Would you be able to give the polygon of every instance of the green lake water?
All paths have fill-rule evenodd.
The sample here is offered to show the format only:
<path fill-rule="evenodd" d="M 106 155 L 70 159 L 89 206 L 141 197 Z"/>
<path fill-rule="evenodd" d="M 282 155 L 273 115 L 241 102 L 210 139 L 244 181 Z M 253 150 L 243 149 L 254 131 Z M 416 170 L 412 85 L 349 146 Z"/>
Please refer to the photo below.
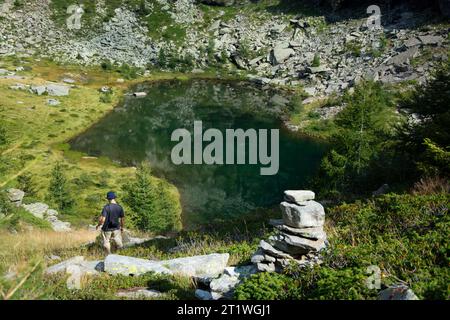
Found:
<path fill-rule="evenodd" d="M 273 206 L 282 200 L 283 190 L 309 188 L 308 180 L 315 172 L 325 149 L 324 145 L 313 140 L 300 137 L 282 128 L 282 119 L 292 108 L 292 102 L 289 94 L 273 90 L 263 90 L 245 82 L 223 82 L 207 80 L 194 80 L 190 81 L 173 81 L 138 84 L 129 92 L 146 91 L 148 96 L 141 98 L 125 96 L 122 103 L 100 121 L 70 142 L 72 149 L 84 152 L 91 156 L 106 156 L 126 166 L 134 166 L 146 159 L 151 163 L 154 174 L 173 183 L 180 191 L 183 209 L 183 219 L 186 226 L 212 221 L 216 218 L 224 219 L 247 213 L 256 208 Z M 171 141 L 172 132 L 179 128 L 185 128 L 192 132 L 194 121 L 203 121 L 203 130 L 215 128 L 223 132 L 227 129 L 280 129 L 279 173 L 271 176 L 260 176 L 261 164 L 253 165 L 174 165 L 171 160 L 171 150 L 178 143 Z"/>

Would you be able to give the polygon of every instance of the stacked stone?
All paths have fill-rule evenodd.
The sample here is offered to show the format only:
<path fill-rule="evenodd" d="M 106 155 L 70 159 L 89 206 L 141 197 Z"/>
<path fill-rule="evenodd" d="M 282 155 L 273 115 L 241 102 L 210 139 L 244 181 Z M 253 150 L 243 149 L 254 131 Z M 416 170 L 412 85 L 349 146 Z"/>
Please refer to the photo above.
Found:
<path fill-rule="evenodd" d="M 259 248 L 252 258 L 252 263 L 254 263 L 259 271 L 263 272 L 265 271 L 269 272 L 280 271 L 293 262 L 306 266 L 320 263 L 320 258 L 318 253 L 326 247 L 327 237 L 323 227 L 325 219 L 325 212 L 323 206 L 314 200 L 315 196 L 314 192 L 305 190 L 289 190 L 284 192 L 284 201 L 280 205 L 282 213 L 282 220 L 272 220 L 271 223 L 278 232 L 267 240 L 261 240 Z"/>

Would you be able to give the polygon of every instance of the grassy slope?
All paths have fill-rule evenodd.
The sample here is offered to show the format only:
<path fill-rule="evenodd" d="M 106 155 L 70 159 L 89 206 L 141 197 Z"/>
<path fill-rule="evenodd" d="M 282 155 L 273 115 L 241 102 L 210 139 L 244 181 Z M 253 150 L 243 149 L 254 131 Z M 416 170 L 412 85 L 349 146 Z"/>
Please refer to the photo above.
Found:
<path fill-rule="evenodd" d="M 1 154 L 7 165 L 1 179 L 1 188 L 17 187 L 17 175 L 28 172 L 33 175 L 38 191 L 37 195 L 25 201 L 45 201 L 51 169 L 58 160 L 63 163 L 75 192 L 78 196 L 75 209 L 62 215 L 62 219 L 81 227 L 91 222 L 97 215 L 102 204 L 104 192 L 133 176 L 135 169 L 119 167 L 107 159 L 84 158 L 82 154 L 69 150 L 66 141 L 75 136 L 100 119 L 119 102 L 119 98 L 133 82 L 159 80 L 174 78 L 188 79 L 190 75 L 155 73 L 149 78 L 140 78 L 121 84 L 115 82 L 122 75 L 112 72 L 108 73 L 99 69 L 62 66 L 46 61 L 6 59 L 0 61 L 0 67 L 12 70 L 18 65 L 25 66 L 28 71 L 18 72 L 27 78 L 23 80 L 12 80 L 0 79 L 0 115 L 9 132 L 10 144 Z M 79 230 L 67 235 L 62 235 L 48 230 L 49 226 L 34 219 L 22 210 L 2 222 L 0 229 L 31 230 L 16 235 L 0 230 L 2 249 L 0 253 L 0 275 L 10 271 L 17 272 L 18 276 L 12 280 L 0 282 L 0 289 L 5 292 L 13 289 L 23 277 L 28 276 L 26 283 L 13 294 L 12 298 L 28 299 L 39 298 L 114 298 L 115 289 L 144 286 L 150 281 L 159 288 L 169 291 L 168 298 L 193 298 L 193 284 L 189 280 L 148 276 L 133 280 L 122 278 L 112 278 L 104 275 L 98 280 L 87 280 L 85 289 L 75 294 L 66 289 L 64 277 L 43 277 L 41 270 L 50 263 L 45 257 L 54 254 L 67 258 L 81 254 L 90 260 L 103 258 L 103 251 L 80 248 L 80 244 L 93 240 L 97 233 Z M 177 239 L 150 242 L 137 248 L 122 250 L 122 254 L 146 258 L 161 259 L 216 252 L 227 252 L 231 254 L 230 264 L 247 263 L 255 249 L 259 238 L 265 231 L 264 222 L 278 214 L 266 211 L 257 215 L 250 215 L 226 226 L 206 227 L 203 233 L 181 233 Z M 59 81 L 67 77 L 78 80 L 77 87 L 72 89 L 68 97 L 58 97 L 62 104 L 54 108 L 47 105 L 48 96 L 38 96 L 26 91 L 14 91 L 8 87 L 17 83 L 32 84 L 43 84 L 47 81 Z M 111 103 L 101 103 L 99 88 L 105 85 L 112 86 L 114 93 Z M 106 185 L 101 185 L 102 173 L 105 169 L 110 175 Z M 183 244 L 183 250 L 170 254 L 168 249 Z M 98 195 L 97 201 L 86 201 L 87 196 Z M 80 185 L 74 183 L 81 180 L 88 180 Z M 266 216 L 263 220 L 254 216 Z"/>
<path fill-rule="evenodd" d="M 0 115 L 9 133 L 10 144 L 1 154 L 4 159 L 4 169 L 0 183 L 0 188 L 17 187 L 17 176 L 27 172 L 34 176 L 38 192 L 31 200 L 45 200 L 52 167 L 58 161 L 62 161 L 77 198 L 77 209 L 62 218 L 76 224 L 84 224 L 95 218 L 102 203 L 103 194 L 111 188 L 117 189 L 123 182 L 133 176 L 134 168 L 123 168 L 104 158 L 89 158 L 80 153 L 69 150 L 66 142 L 99 120 L 119 102 L 121 96 L 128 86 L 143 79 L 138 79 L 121 84 L 116 83 L 116 79 L 120 78 L 120 74 L 105 72 L 99 69 L 81 69 L 77 67 L 62 67 L 49 62 L 19 63 L 25 66 L 30 66 L 32 70 L 18 73 L 28 78 L 22 81 L 0 79 Z M 60 81 L 64 76 L 80 80 L 68 97 L 57 97 L 61 104 L 55 107 L 47 105 L 48 96 L 38 96 L 26 91 L 12 90 L 8 87 L 19 83 L 39 85 L 49 81 Z M 99 88 L 105 85 L 112 87 L 114 92 L 111 103 L 101 103 Z M 160 73 L 144 80 L 159 80 L 177 77 L 182 75 Z M 17 61 L 0 61 L 2 67 L 13 70 Z M 102 177 L 105 171 L 111 176 L 104 182 Z M 90 201 L 84 201 L 90 196 Z M 174 187 L 173 192 L 178 193 Z"/>

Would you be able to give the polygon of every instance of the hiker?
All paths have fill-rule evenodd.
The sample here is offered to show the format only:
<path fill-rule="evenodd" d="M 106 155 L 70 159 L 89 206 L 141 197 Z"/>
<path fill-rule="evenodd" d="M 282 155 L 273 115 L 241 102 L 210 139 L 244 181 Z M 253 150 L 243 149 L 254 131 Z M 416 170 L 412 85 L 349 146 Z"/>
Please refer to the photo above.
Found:
<path fill-rule="evenodd" d="M 95 229 L 98 229 L 101 225 L 102 231 L 103 245 L 109 255 L 111 252 L 111 246 L 110 241 L 112 237 L 118 249 L 123 248 L 122 239 L 122 234 L 124 226 L 124 211 L 122 207 L 117 204 L 116 200 L 117 196 L 114 192 L 108 192 L 106 197 L 109 202 L 103 209 L 100 217 L 99 222 Z"/>

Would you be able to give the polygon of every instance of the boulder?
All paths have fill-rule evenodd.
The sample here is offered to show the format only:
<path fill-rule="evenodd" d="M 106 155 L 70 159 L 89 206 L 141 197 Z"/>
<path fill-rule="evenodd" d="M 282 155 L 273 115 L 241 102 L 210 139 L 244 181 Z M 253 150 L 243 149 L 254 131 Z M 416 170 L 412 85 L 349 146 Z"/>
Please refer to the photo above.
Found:
<path fill-rule="evenodd" d="M 404 42 L 404 44 L 407 48 L 411 48 L 412 47 L 418 46 L 422 43 L 419 39 L 415 37 L 412 37 L 408 39 Z"/>
<path fill-rule="evenodd" d="M 238 277 L 237 277 L 224 274 L 218 278 L 211 281 L 210 285 L 211 291 L 211 295 L 214 300 L 220 299 L 226 297 L 226 298 L 230 298 L 232 297 L 232 293 L 234 289 L 239 283 L 240 281 Z"/>
<path fill-rule="evenodd" d="M 323 73 L 330 71 L 330 69 L 329 68 L 325 66 L 320 66 L 316 67 L 308 66 L 310 67 L 306 67 L 305 71 L 308 73 L 312 74 Z"/>
<path fill-rule="evenodd" d="M 210 284 L 211 294 L 212 299 L 217 300 L 217 299 L 226 298 L 231 299 L 233 295 L 235 287 L 245 279 L 254 274 L 259 270 L 253 265 L 246 266 L 234 267 L 229 267 L 225 269 L 223 274 L 218 278 L 212 280 Z"/>
<path fill-rule="evenodd" d="M 50 267 L 45 270 L 45 274 L 54 274 L 62 272 L 66 272 L 66 270 L 67 266 L 75 264 L 77 265 L 85 261 L 83 256 L 77 256 L 75 257 L 74 257 L 59 263 Z"/>
<path fill-rule="evenodd" d="M 104 270 L 108 273 L 114 275 L 118 275 L 118 274 L 127 276 L 131 275 L 138 276 L 149 272 L 153 272 L 159 274 L 172 274 L 172 272 L 167 268 L 161 265 L 161 262 L 146 260 L 148 259 L 143 259 L 125 256 L 111 254 L 106 257 L 104 264 Z"/>
<path fill-rule="evenodd" d="M 44 215 L 47 211 L 49 208 L 49 206 L 43 203 L 32 203 L 34 204 L 24 205 L 23 204 L 24 209 L 32 214 L 36 217 L 42 219 L 44 219 Z"/>
<path fill-rule="evenodd" d="M 325 219 L 325 212 L 323 206 L 319 203 L 315 201 L 307 201 L 306 204 L 301 206 L 296 204 L 286 202 L 282 202 L 280 205 L 282 212 L 284 224 L 285 224 L 291 227 L 298 228 L 319 227 L 323 226 Z"/>
<path fill-rule="evenodd" d="M 213 298 L 211 292 L 205 290 L 197 289 L 195 292 L 196 299 L 197 298 L 201 300 L 213 300 Z"/>
<path fill-rule="evenodd" d="M 83 256 L 77 256 L 47 268 L 44 273 L 50 275 L 60 273 L 70 273 L 70 270 L 79 270 L 80 276 L 89 275 L 91 276 L 100 274 L 100 272 L 103 272 L 103 267 L 104 265 L 102 261 L 85 261 Z"/>
<path fill-rule="evenodd" d="M 46 219 L 49 220 L 52 226 L 52 229 L 57 232 L 70 232 L 71 230 L 71 225 L 69 222 L 65 222 L 58 220 L 55 216 L 51 216 L 54 218 L 52 220 Z"/>
<path fill-rule="evenodd" d="M 66 281 L 67 288 L 70 290 L 80 290 L 81 288 L 81 279 L 83 275 L 80 266 L 74 264 L 72 265 L 67 266 L 66 271 L 66 272 L 69 276 Z"/>
<path fill-rule="evenodd" d="M 314 200 L 315 196 L 315 193 L 311 191 L 307 190 L 288 190 L 284 192 L 284 197 L 286 201 L 294 203 L 301 204 L 306 201 L 313 200 Z"/>
<path fill-rule="evenodd" d="M 271 53 L 270 59 L 272 64 L 276 65 L 280 64 L 284 62 L 296 53 L 295 52 L 292 48 L 281 48 L 277 47 L 279 48 L 274 48 Z"/>
<path fill-rule="evenodd" d="M 21 190 L 17 189 L 8 189 L 7 191 L 9 200 L 14 204 L 17 206 L 21 206 L 23 198 L 24 198 L 25 194 L 25 192 Z"/>
<path fill-rule="evenodd" d="M 149 272 L 154 272 L 160 274 L 176 274 L 193 277 L 208 277 L 213 278 L 223 273 L 224 270 L 228 262 L 229 254 L 211 254 L 209 255 L 197 256 L 173 259 L 172 260 L 156 261 L 117 255 L 108 255 L 105 261 L 105 271 L 111 274 L 134 275 L 140 275 Z"/>
<path fill-rule="evenodd" d="M 47 90 L 45 86 L 31 86 L 30 91 L 35 94 L 40 95 L 44 94 L 46 91 Z"/>
<path fill-rule="evenodd" d="M 46 211 L 46 215 L 47 217 L 52 216 L 57 216 L 59 215 L 58 211 L 57 211 L 53 209 L 49 209 Z"/>
<path fill-rule="evenodd" d="M 122 290 L 116 293 L 116 296 L 121 298 L 134 299 L 141 299 L 156 298 L 160 298 L 164 294 L 158 291 L 146 288 L 131 288 L 133 289 Z"/>
<path fill-rule="evenodd" d="M 412 47 L 405 51 L 400 53 L 395 56 L 391 57 L 387 62 L 387 65 L 396 65 L 409 64 L 411 59 L 412 59 L 418 56 L 419 52 L 419 51 L 418 47 Z"/>
<path fill-rule="evenodd" d="M 384 290 L 380 291 L 378 296 L 378 300 L 419 300 L 418 298 L 410 288 L 404 285 L 394 285 Z"/>
<path fill-rule="evenodd" d="M 48 85 L 46 88 L 47 91 L 50 96 L 68 96 L 70 91 L 70 89 L 68 86 L 52 84 L 53 85 Z"/>
<path fill-rule="evenodd" d="M 445 39 L 441 36 L 427 35 L 423 35 L 425 36 L 420 36 L 418 37 L 422 44 L 427 45 L 437 45 L 441 44 L 444 40 Z"/>
<path fill-rule="evenodd" d="M 180 274 L 185 276 L 198 277 L 216 277 L 221 274 L 222 274 L 227 265 L 229 258 L 229 254 L 227 253 L 225 254 L 213 254 L 198 256 L 179 258 L 171 260 L 161 261 L 161 264 L 175 274 Z"/>

